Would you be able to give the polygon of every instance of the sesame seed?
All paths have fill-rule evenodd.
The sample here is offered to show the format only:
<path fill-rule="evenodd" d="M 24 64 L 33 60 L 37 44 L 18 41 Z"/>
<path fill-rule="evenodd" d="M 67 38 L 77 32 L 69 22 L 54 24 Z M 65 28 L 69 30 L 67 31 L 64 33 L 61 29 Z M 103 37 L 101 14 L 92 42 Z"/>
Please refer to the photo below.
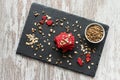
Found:
<path fill-rule="evenodd" d="M 42 41 L 45 42 L 46 42 L 46 40 Z"/>
<path fill-rule="evenodd" d="M 81 29 L 82 27 L 83 26 L 78 27 Z"/>
<path fill-rule="evenodd" d="M 52 57 L 51 53 L 50 55 L 49 53 L 49 57 Z"/>
<path fill-rule="evenodd" d="M 75 22 L 78 23 L 78 21 Z"/>
<path fill-rule="evenodd" d="M 42 33 L 43 36 L 46 34 Z"/>
<path fill-rule="evenodd" d="M 55 33 L 55 30 L 52 32 Z"/>
<path fill-rule="evenodd" d="M 72 24 L 72 26 L 75 26 L 75 24 Z"/>
<path fill-rule="evenodd" d="M 39 55 L 40 59 L 42 56 L 43 55 Z"/>
<path fill-rule="evenodd" d="M 69 65 L 72 65 L 72 63 L 69 63 Z"/>
<path fill-rule="evenodd" d="M 48 62 L 51 62 L 51 58 L 50 59 L 49 57 Z"/>
<path fill-rule="evenodd" d="M 52 34 L 48 34 L 49 38 L 51 35 Z"/>
<path fill-rule="evenodd" d="M 74 54 L 77 54 L 79 52 L 75 51 L 74 50 Z"/>
<path fill-rule="evenodd" d="M 34 23 L 35 27 L 37 24 L 35 21 Z"/>
<path fill-rule="evenodd" d="M 53 29 L 50 29 L 51 34 L 53 31 Z"/>
<path fill-rule="evenodd" d="M 70 55 L 67 56 L 70 58 L 72 58 L 72 56 Z"/>
<path fill-rule="evenodd" d="M 52 43 L 48 42 L 48 46 L 49 45 Z"/>
<path fill-rule="evenodd" d="M 68 24 L 69 24 L 68 20 L 67 23 Z"/>
<path fill-rule="evenodd" d="M 94 65 L 94 63 L 91 63 L 91 65 Z"/>
<path fill-rule="evenodd" d="M 78 44 L 80 42 L 77 41 L 74 43 Z"/>
<path fill-rule="evenodd" d="M 41 48 L 43 48 L 43 45 L 41 45 Z"/>
<path fill-rule="evenodd" d="M 41 51 L 44 51 L 44 49 L 41 49 Z"/>
<path fill-rule="evenodd" d="M 36 53 L 34 53 L 34 56 L 36 56 Z"/>
<path fill-rule="evenodd" d="M 89 69 L 92 67 L 88 66 L 88 70 Z"/>
<path fill-rule="evenodd" d="M 62 61 L 60 61 L 60 64 L 62 64 Z"/>
<path fill-rule="evenodd" d="M 75 32 L 78 30 L 74 29 L 74 33 Z"/>
<path fill-rule="evenodd" d="M 67 63 L 69 63 L 69 60 L 67 60 Z"/>

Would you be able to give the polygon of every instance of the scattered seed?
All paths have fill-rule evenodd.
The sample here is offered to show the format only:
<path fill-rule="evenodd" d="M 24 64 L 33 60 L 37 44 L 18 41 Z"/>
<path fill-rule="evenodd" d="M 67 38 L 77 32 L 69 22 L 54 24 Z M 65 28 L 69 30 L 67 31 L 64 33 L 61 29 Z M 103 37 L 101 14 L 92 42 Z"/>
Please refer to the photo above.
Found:
<path fill-rule="evenodd" d="M 35 50 L 38 50 L 38 47 L 36 47 Z"/>
<path fill-rule="evenodd" d="M 66 20 L 65 16 L 63 19 L 64 20 Z"/>
<path fill-rule="evenodd" d="M 72 24 L 72 26 L 75 26 L 75 24 Z"/>
<path fill-rule="evenodd" d="M 44 50 L 45 49 L 41 49 L 42 53 Z"/>
<path fill-rule="evenodd" d="M 72 63 L 69 63 L 69 65 L 72 65 Z"/>
<path fill-rule="evenodd" d="M 52 26 L 54 27 L 55 25 L 53 22 Z"/>
<path fill-rule="evenodd" d="M 78 30 L 74 29 L 74 33 L 75 32 Z"/>
<path fill-rule="evenodd" d="M 62 64 L 62 61 L 60 61 L 60 64 Z"/>
<path fill-rule="evenodd" d="M 56 19 L 56 22 L 60 21 L 58 20 L 60 19 Z"/>
<path fill-rule="evenodd" d="M 39 26 L 42 24 L 38 23 L 35 25 Z"/>
<path fill-rule="evenodd" d="M 60 23 L 60 26 L 63 26 L 63 23 Z"/>
<path fill-rule="evenodd" d="M 77 34 L 78 37 L 80 37 L 80 34 Z"/>
<path fill-rule="evenodd" d="M 53 33 L 55 33 L 55 30 L 53 30 Z"/>
<path fill-rule="evenodd" d="M 48 34 L 49 38 L 51 35 L 52 34 Z"/>
<path fill-rule="evenodd" d="M 82 27 L 83 26 L 78 27 L 81 29 Z"/>
<path fill-rule="evenodd" d="M 78 23 L 78 21 L 75 22 Z"/>
<path fill-rule="evenodd" d="M 37 24 L 35 21 L 34 23 L 35 27 Z"/>
<path fill-rule="evenodd" d="M 74 43 L 78 44 L 80 42 L 77 41 Z"/>
<path fill-rule="evenodd" d="M 88 66 L 88 70 L 89 69 L 92 67 Z"/>
<path fill-rule="evenodd" d="M 31 48 L 33 48 L 33 45 L 31 45 Z"/>
<path fill-rule="evenodd" d="M 42 30 L 42 27 L 40 26 L 37 28 L 40 30 Z"/>
<path fill-rule="evenodd" d="M 41 45 L 41 48 L 43 48 L 43 45 Z"/>
<path fill-rule="evenodd" d="M 63 22 L 62 18 L 61 20 L 60 18 L 60 22 Z"/>
<path fill-rule="evenodd" d="M 35 32 L 37 30 L 34 28 L 32 28 L 32 32 Z"/>
<path fill-rule="evenodd" d="M 39 30 L 39 33 L 42 34 L 42 32 L 43 31 Z"/>
<path fill-rule="evenodd" d="M 45 43 L 46 43 L 46 40 L 42 41 Z"/>
<path fill-rule="evenodd" d="M 68 63 L 71 61 L 67 60 L 67 64 Z"/>
<path fill-rule="evenodd" d="M 94 65 L 94 63 L 91 63 L 91 65 Z"/>
<path fill-rule="evenodd" d="M 49 57 L 48 62 L 51 62 L 51 58 L 50 59 Z"/>
<path fill-rule="evenodd" d="M 52 43 L 48 42 L 48 46 L 49 45 Z"/>
<path fill-rule="evenodd" d="M 47 19 L 51 19 L 51 17 L 49 16 L 47 16 Z"/>
<path fill-rule="evenodd" d="M 36 53 L 34 53 L 34 56 L 36 56 Z"/>
<path fill-rule="evenodd" d="M 49 57 L 52 57 L 51 53 L 50 55 L 49 53 Z"/>
<path fill-rule="evenodd" d="M 57 60 L 55 64 L 58 64 Z"/>
<path fill-rule="evenodd" d="M 46 34 L 42 33 L 42 37 L 43 36 Z"/>
<path fill-rule="evenodd" d="M 74 54 L 77 54 L 79 52 L 75 51 L 74 50 Z"/>
<path fill-rule="evenodd" d="M 42 58 L 42 55 L 39 55 L 40 58 Z"/>
<path fill-rule="evenodd" d="M 72 58 L 72 56 L 70 55 L 67 56 L 70 58 Z"/>
<path fill-rule="evenodd" d="M 79 27 L 79 25 L 76 26 Z"/>
<path fill-rule="evenodd" d="M 37 13 L 34 13 L 35 18 L 36 17 L 40 15 L 40 14 L 36 12 Z"/>
<path fill-rule="evenodd" d="M 66 23 L 69 24 L 68 20 Z"/>
<path fill-rule="evenodd" d="M 53 29 L 50 29 L 50 33 L 54 32 L 53 31 Z"/>

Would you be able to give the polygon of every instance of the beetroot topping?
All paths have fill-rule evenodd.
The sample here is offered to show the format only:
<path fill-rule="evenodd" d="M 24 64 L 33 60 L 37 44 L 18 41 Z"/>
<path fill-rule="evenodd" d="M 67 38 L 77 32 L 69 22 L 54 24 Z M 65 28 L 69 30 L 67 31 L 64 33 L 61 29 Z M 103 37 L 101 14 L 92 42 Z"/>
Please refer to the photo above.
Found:
<path fill-rule="evenodd" d="M 63 50 L 63 52 L 66 52 L 73 49 L 74 47 L 75 38 L 74 37 L 72 34 L 72 33 L 61 32 L 59 35 L 55 36 L 54 40 L 56 44 L 57 48 L 59 48 Z"/>

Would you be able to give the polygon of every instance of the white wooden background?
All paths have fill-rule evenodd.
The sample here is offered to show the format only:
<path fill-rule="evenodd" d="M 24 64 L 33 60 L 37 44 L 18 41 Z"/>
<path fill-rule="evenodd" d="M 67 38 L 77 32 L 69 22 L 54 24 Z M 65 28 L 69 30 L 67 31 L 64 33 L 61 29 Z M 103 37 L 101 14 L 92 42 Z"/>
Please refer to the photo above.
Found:
<path fill-rule="evenodd" d="M 120 0 L 0 0 L 0 80 L 120 80 L 120 30 Z M 95 77 L 93 78 L 80 74 L 61 68 L 46 64 L 43 63 L 36 60 L 31 59 L 17 55 L 16 56 L 16 51 L 20 38 L 23 29 L 29 10 L 30 6 L 32 2 L 35 2 L 51 7 L 64 11 L 74 14 L 104 23 L 109 25 L 110 27 L 108 35 L 103 51 L 102 55 L 97 72 Z"/>

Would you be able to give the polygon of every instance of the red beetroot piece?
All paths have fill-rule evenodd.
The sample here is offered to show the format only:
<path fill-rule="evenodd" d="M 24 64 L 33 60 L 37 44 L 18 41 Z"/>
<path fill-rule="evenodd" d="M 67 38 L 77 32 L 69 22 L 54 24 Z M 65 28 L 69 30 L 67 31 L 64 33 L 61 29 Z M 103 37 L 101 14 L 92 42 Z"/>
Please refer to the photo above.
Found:
<path fill-rule="evenodd" d="M 86 55 L 86 62 L 90 62 L 91 60 L 91 56 L 88 52 Z"/>
<path fill-rule="evenodd" d="M 83 64 L 83 62 L 81 58 L 79 57 L 77 60 L 78 63 L 81 67 Z"/>
<path fill-rule="evenodd" d="M 49 26 L 52 26 L 53 22 L 52 20 L 47 20 L 46 24 Z"/>
<path fill-rule="evenodd" d="M 44 22 L 47 18 L 47 16 L 42 16 L 42 20 L 44 20 Z"/>
<path fill-rule="evenodd" d="M 56 44 L 57 48 L 63 49 L 61 50 L 64 52 L 66 52 L 70 50 L 73 50 L 74 46 L 75 39 L 73 35 L 72 34 L 72 33 L 61 32 L 59 35 L 55 36 L 54 40 Z"/>

